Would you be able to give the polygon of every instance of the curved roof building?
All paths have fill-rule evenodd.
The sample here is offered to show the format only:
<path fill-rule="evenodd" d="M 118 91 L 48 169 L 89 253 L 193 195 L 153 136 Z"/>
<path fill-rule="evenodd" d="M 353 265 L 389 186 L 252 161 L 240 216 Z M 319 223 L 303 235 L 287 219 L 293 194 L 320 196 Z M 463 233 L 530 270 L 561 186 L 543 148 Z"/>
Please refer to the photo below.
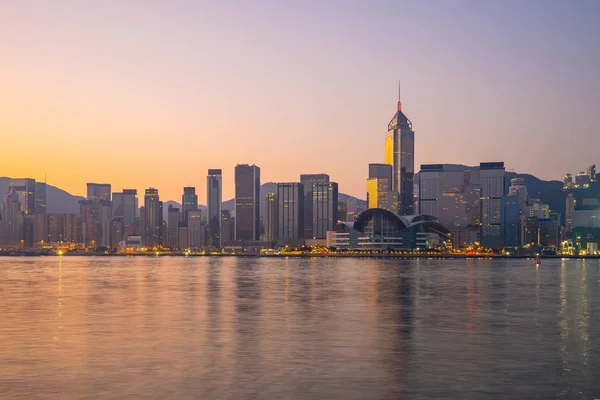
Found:
<path fill-rule="evenodd" d="M 386 210 L 378 208 L 370 208 L 361 213 L 353 224 L 347 223 L 338 223 L 328 238 L 328 246 L 340 248 L 358 248 L 368 250 L 403 249 L 423 249 L 441 246 L 445 242 L 452 241 L 451 232 L 435 217 L 426 214 L 401 216 Z"/>

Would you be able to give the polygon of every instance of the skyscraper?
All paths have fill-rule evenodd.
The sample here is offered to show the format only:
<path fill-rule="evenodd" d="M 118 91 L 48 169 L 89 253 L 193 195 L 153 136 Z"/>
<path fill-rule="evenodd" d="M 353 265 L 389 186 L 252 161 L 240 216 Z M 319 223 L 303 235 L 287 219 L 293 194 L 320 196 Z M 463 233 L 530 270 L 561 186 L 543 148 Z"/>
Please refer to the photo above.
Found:
<path fill-rule="evenodd" d="M 313 230 L 313 185 L 318 183 L 321 184 L 329 184 L 329 176 L 326 174 L 302 174 L 300 177 L 300 181 L 303 185 L 304 195 L 304 238 L 311 239 L 314 237 Z"/>
<path fill-rule="evenodd" d="M 386 164 L 373 164 L 369 164 L 369 175 L 367 181 L 367 208 L 381 208 L 396 213 L 398 212 L 398 207 L 397 192 L 392 192 L 392 165 Z"/>
<path fill-rule="evenodd" d="M 327 235 L 327 231 L 332 231 L 338 220 L 338 184 L 334 182 L 326 183 L 313 183 L 312 188 L 312 234 L 314 239 L 326 239 Z"/>
<path fill-rule="evenodd" d="M 195 187 L 184 187 L 182 198 L 182 208 L 181 217 L 186 225 L 188 220 L 187 215 L 188 211 L 193 210 L 198 210 L 198 197 L 195 192 Z"/>
<path fill-rule="evenodd" d="M 596 165 L 590 165 L 587 169 L 587 175 L 588 175 L 591 182 L 596 182 Z"/>
<path fill-rule="evenodd" d="M 414 133 L 411 122 L 402 111 L 402 103 L 398 101 L 396 113 L 388 125 L 388 131 L 385 137 L 385 163 L 393 165 L 392 176 L 392 190 L 399 193 L 399 207 L 398 214 L 403 215 L 410 215 L 414 214 L 413 198 L 414 184 Z"/>
<path fill-rule="evenodd" d="M 99 204 L 98 219 L 99 222 L 98 227 L 98 244 L 102 246 L 111 247 L 112 216 L 112 201 L 100 200 Z"/>
<path fill-rule="evenodd" d="M 127 230 L 126 227 L 129 226 L 133 230 L 134 227 L 138 209 L 137 189 L 123 189 L 122 195 L 123 215 L 124 219 L 123 220 L 125 227 L 124 229 Z"/>
<path fill-rule="evenodd" d="M 14 187 L 11 187 L 4 199 L 4 211 L 2 216 L 4 225 L 4 242 L 6 245 L 13 246 L 19 245 L 22 237 L 21 210 L 21 206 L 19 200 L 19 196 L 16 192 Z"/>
<path fill-rule="evenodd" d="M 20 240 L 24 240 L 22 244 L 26 247 L 30 247 L 33 246 L 34 240 L 34 217 L 36 209 L 36 194 L 35 196 L 36 183 L 34 179 L 25 178 L 21 179 L 11 179 L 9 183 L 9 191 L 13 188 L 19 199 L 21 217 L 19 219 L 19 228 Z"/>
<path fill-rule="evenodd" d="M 500 213 L 501 219 L 501 245 L 504 247 L 515 247 L 520 245 L 520 217 L 519 200 L 518 196 L 509 195 L 511 196 L 503 196 L 501 199 L 501 209 Z"/>
<path fill-rule="evenodd" d="M 302 183 L 278 183 L 276 196 L 277 200 L 278 232 L 278 239 L 283 240 L 289 240 L 302 238 L 304 234 L 304 229 L 303 225 L 304 221 L 303 215 L 304 211 L 304 196 Z"/>
<path fill-rule="evenodd" d="M 110 238 L 112 211 L 111 194 L 111 184 L 87 183 L 87 200 L 91 202 L 91 226 L 86 225 L 86 242 L 98 246 L 110 246 Z"/>
<path fill-rule="evenodd" d="M 277 196 L 274 192 L 269 192 L 265 194 L 264 205 L 264 225 L 265 229 L 264 234 L 264 240 L 269 241 L 274 241 L 278 239 L 278 205 Z"/>
<path fill-rule="evenodd" d="M 572 232 L 573 228 L 573 221 L 574 213 L 576 205 L 576 199 L 573 193 L 569 193 L 566 200 L 565 226 L 566 232 Z"/>
<path fill-rule="evenodd" d="M 113 208 L 113 216 L 123 218 L 124 232 L 127 230 L 133 231 L 135 224 L 138 208 L 137 189 L 123 189 L 123 192 L 116 192 L 112 194 Z M 129 230 L 125 228 L 129 226 Z"/>
<path fill-rule="evenodd" d="M 222 210 L 221 215 L 221 235 L 222 243 L 225 244 L 229 242 L 234 240 L 234 220 L 229 210 Z"/>
<path fill-rule="evenodd" d="M 79 231 L 81 235 L 81 241 L 87 246 L 96 247 L 95 229 L 95 225 L 93 219 L 93 212 L 94 200 L 79 200 L 80 209 L 79 218 L 80 223 L 80 227 Z"/>
<path fill-rule="evenodd" d="M 167 241 L 168 247 L 174 249 L 179 248 L 179 231 L 180 213 L 181 215 L 180 209 L 169 205 L 168 209 L 167 228 L 168 226 Z"/>
<path fill-rule="evenodd" d="M 509 196 L 516 196 L 518 200 L 520 213 L 524 214 L 525 210 L 527 207 L 527 201 L 528 197 L 527 186 L 525 186 L 524 178 L 511 178 L 511 185 L 508 192 Z"/>
<path fill-rule="evenodd" d="M 215 248 L 221 248 L 221 221 L 222 199 L 222 169 L 209 169 L 207 179 L 207 216 L 208 230 L 210 245 Z"/>
<path fill-rule="evenodd" d="M 46 200 L 46 183 L 40 182 L 35 182 L 35 212 L 37 214 L 46 214 L 47 201 Z"/>
<path fill-rule="evenodd" d="M 235 217 L 234 221 L 235 229 L 235 240 L 239 241 L 244 240 L 258 240 L 260 228 L 260 168 L 254 165 L 238 164 L 235 168 Z"/>
<path fill-rule="evenodd" d="M 201 248 L 206 245 L 205 241 L 206 237 L 206 227 L 203 222 L 201 214 L 201 210 L 189 210 L 188 214 L 187 235 L 187 247 L 195 249 Z"/>
<path fill-rule="evenodd" d="M 98 200 L 111 201 L 111 185 L 107 184 L 87 183 L 87 200 Z"/>
<path fill-rule="evenodd" d="M 36 206 L 35 196 L 36 184 L 35 179 L 23 178 L 21 179 L 11 179 L 9 182 L 9 190 L 14 189 L 16 195 L 18 196 L 20 205 L 20 211 L 22 211 L 24 215 L 31 215 L 35 214 Z"/>
<path fill-rule="evenodd" d="M 343 200 L 338 200 L 338 221 L 341 222 L 346 222 L 348 217 L 347 204 L 347 202 Z"/>
<path fill-rule="evenodd" d="M 480 164 L 479 170 L 481 185 L 481 242 L 482 246 L 490 248 L 497 248 L 501 247 L 501 198 L 506 194 L 505 185 L 505 170 L 503 162 L 486 162 Z"/>
<path fill-rule="evenodd" d="M 161 206 L 157 189 L 149 188 L 145 190 L 144 204 L 146 221 L 145 220 L 146 230 L 145 234 L 146 242 L 146 246 L 151 247 L 160 245 L 162 225 L 162 214 Z"/>
<path fill-rule="evenodd" d="M 139 210 L 139 223 L 138 232 L 141 239 L 143 245 L 147 247 L 147 237 L 146 239 L 147 231 L 148 220 L 147 215 L 146 208 L 145 206 L 141 206 Z"/>

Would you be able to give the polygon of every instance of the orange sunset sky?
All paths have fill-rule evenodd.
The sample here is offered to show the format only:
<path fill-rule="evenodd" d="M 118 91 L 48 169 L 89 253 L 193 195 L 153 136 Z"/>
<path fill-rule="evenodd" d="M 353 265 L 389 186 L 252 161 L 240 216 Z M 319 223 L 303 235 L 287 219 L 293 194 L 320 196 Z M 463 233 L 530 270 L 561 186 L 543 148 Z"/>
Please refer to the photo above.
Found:
<path fill-rule="evenodd" d="M 482 161 L 504 161 L 508 169 L 560 181 L 566 172 L 576 173 L 598 160 L 600 84 L 600 29 L 592 15 L 598 15 L 599 2 L 556 3 L 554 7 L 544 7 L 545 2 L 430 2 L 309 2 L 93 1 L 15 2 L 0 4 L 0 47 L 3 55 L 0 70 L 0 137 L 4 150 L 0 159 L 0 176 L 37 178 L 78 195 L 85 195 L 85 182 L 112 183 L 113 189 L 158 187 L 162 200 L 180 200 L 183 186 L 196 186 L 201 204 L 205 202 L 207 168 L 223 168 L 223 200 L 233 197 L 233 168 L 238 162 L 260 165 L 262 181 L 298 181 L 300 173 L 328 173 L 343 192 L 364 198 L 368 162 L 383 162 L 384 134 L 396 108 L 398 79 L 402 80 L 402 98 L 405 113 L 412 120 L 416 139 L 416 170 L 423 163 L 458 163 L 474 165 Z M 519 6 L 517 14 L 503 11 Z"/>

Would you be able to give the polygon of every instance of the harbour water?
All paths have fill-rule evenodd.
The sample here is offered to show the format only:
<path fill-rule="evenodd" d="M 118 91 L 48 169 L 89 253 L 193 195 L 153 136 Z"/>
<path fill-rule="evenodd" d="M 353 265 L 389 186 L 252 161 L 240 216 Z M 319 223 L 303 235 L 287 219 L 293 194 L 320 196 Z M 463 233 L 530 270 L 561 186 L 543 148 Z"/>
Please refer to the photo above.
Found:
<path fill-rule="evenodd" d="M 205 258 L 34 257 L 30 258 L 0 258 L 0 398 L 6 399 L 423 399 L 600 398 L 600 260 L 544 260 L 538 268 L 529 260 L 424 260 Z"/>

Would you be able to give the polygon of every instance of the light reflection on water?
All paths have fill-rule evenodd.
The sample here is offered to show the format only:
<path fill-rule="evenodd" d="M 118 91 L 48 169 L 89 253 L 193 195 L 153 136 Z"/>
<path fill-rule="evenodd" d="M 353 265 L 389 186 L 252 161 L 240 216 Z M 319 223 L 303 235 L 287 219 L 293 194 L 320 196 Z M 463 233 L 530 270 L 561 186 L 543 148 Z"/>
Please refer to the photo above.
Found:
<path fill-rule="evenodd" d="M 600 301 L 600 261 L 545 260 L 538 269 L 529 261 L 448 260 L 286 259 L 225 258 L 109 258 L 48 257 L 44 258 L 0 258 L 0 398 L 58 398 L 65 399 L 130 398 L 157 399 L 170 398 L 259 399 L 293 398 L 385 399 L 394 398 L 600 398 L 600 355 L 598 346 Z"/>

